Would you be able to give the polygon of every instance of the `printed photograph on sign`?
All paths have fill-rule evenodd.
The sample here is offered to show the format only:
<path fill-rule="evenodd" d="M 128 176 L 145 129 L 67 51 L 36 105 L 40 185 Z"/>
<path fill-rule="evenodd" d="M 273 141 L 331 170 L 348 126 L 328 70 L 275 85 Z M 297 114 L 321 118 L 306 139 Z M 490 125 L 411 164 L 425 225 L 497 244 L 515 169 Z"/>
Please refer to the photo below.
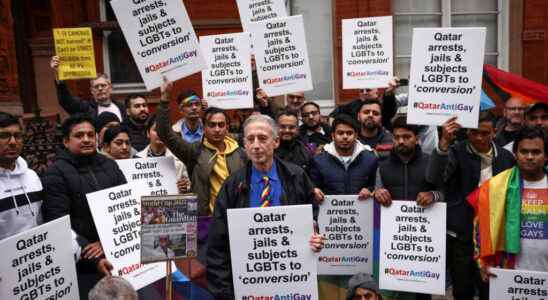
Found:
<path fill-rule="evenodd" d="M 253 108 L 253 87 L 251 69 L 250 39 L 248 33 L 236 33 L 232 34 L 228 34 L 205 36 L 200 36 L 200 43 L 208 68 L 202 71 L 202 85 L 204 98 L 208 100 L 208 105 L 225 109 L 234 109 Z"/>
<path fill-rule="evenodd" d="M 427 207 L 417 205 L 415 201 L 393 201 L 389 207 L 381 206 L 380 239 L 379 288 L 387 290 L 445 295 L 446 253 L 446 203 L 435 203 Z"/>
<path fill-rule="evenodd" d="M 459 124 L 465 128 L 477 128 L 479 112 L 485 43 L 486 29 L 473 27 L 461 28 L 414 28 L 413 33 L 411 62 L 408 106 L 407 111 L 408 123 L 423 125 L 441 125 L 448 119 L 457 115 Z"/>
<path fill-rule="evenodd" d="M 250 31 L 253 45 L 253 52 L 255 57 L 260 88 L 264 90 L 268 96 L 272 97 L 294 92 L 312 91 L 313 87 L 303 21 L 303 17 L 299 15 L 289 17 L 253 23 Z"/>
<path fill-rule="evenodd" d="M 343 53 L 342 57 L 343 75 L 343 89 L 352 89 L 379 88 L 388 87 L 388 83 L 393 77 L 393 52 L 392 19 L 391 15 L 383 17 L 362 18 L 354 19 L 346 19 L 342 20 L 342 30 L 343 36 L 342 45 Z"/>
<path fill-rule="evenodd" d="M 53 34 L 55 49 L 55 53 L 59 58 L 59 80 L 79 79 L 88 78 L 97 78 L 96 70 L 92 31 L 90 27 L 83 27 L 81 28 L 53 28 Z"/>
<path fill-rule="evenodd" d="M 326 195 L 324 201 L 319 207 L 319 213 L 318 220 L 319 232 L 325 235 L 327 239 L 324 248 L 320 253 L 318 259 L 318 274 L 325 275 L 353 275 L 357 273 L 362 273 L 373 274 L 373 199 L 359 200 L 357 195 Z"/>
<path fill-rule="evenodd" d="M 169 259 L 175 259 L 193 257 L 197 256 L 197 197 L 193 194 L 188 194 L 184 195 L 150 196 L 145 196 L 141 198 L 141 262 L 146 263 L 158 261 L 165 261 Z"/>
<path fill-rule="evenodd" d="M 139 1 L 111 0 L 110 4 L 112 8 L 144 82 L 148 91 L 160 87 L 163 82 L 164 75 L 172 82 L 200 71 L 206 67 L 197 38 L 183 3 L 183 1 L 175 0 Z"/>

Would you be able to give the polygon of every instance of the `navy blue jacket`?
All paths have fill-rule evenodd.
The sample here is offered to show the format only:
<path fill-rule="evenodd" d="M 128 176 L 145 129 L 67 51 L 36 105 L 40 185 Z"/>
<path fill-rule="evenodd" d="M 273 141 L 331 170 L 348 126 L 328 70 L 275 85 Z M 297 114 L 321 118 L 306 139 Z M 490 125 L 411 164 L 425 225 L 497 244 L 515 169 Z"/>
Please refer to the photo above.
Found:
<path fill-rule="evenodd" d="M 376 156 L 371 151 L 363 150 L 357 156 L 350 164 L 347 171 L 339 159 L 327 151 L 325 151 L 314 157 L 309 168 L 309 174 L 311 179 L 315 185 L 315 187 L 320 189 L 325 195 L 347 195 L 358 194 L 362 188 L 367 188 L 372 192 L 375 185 L 375 179 L 378 163 Z"/>

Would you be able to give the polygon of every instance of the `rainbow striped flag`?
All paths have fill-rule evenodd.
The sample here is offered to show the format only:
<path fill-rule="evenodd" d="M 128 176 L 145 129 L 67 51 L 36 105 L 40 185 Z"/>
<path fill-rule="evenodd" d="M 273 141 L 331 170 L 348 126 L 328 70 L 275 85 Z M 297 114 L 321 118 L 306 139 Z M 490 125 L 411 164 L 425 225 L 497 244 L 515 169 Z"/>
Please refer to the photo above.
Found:
<path fill-rule="evenodd" d="M 484 183 L 467 197 L 468 201 L 475 210 L 474 229 L 475 227 L 474 240 L 476 248 L 476 257 L 480 263 L 484 262 L 488 260 L 492 261 L 497 265 L 504 265 L 508 266 L 512 264 L 516 256 L 520 251 L 520 236 L 521 198 L 522 182 L 518 167 L 517 166 L 500 173 Z"/>

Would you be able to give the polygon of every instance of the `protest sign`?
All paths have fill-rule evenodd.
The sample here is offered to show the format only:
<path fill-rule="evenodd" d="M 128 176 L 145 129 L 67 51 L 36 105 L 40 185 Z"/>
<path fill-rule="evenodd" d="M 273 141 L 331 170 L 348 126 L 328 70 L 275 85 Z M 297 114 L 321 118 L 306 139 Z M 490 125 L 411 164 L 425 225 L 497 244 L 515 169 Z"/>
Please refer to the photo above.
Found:
<path fill-rule="evenodd" d="M 435 203 L 428 207 L 419 206 L 413 201 L 392 201 L 391 207 L 381 207 L 380 238 L 380 248 L 379 283 L 381 289 L 444 295 L 445 291 L 446 220 L 446 203 Z"/>
<path fill-rule="evenodd" d="M 53 28 L 53 34 L 56 54 L 59 58 L 60 62 L 58 72 L 59 80 L 77 79 L 86 78 L 96 78 L 96 71 L 92 32 L 90 27 L 85 28 Z"/>
<path fill-rule="evenodd" d="M 263 21 L 273 19 L 284 17 L 287 17 L 287 12 L 285 8 L 284 0 L 236 0 L 237 4 L 243 29 L 246 32 L 250 32 L 253 22 Z"/>
<path fill-rule="evenodd" d="M 0 299 L 52 299 L 75 300 L 79 299 L 79 294 L 75 263 L 75 255 L 71 246 L 66 246 L 73 240 L 71 231 L 69 215 L 20 233 L 0 241 L 0 252 L 4 256 L 0 261 L 1 278 L 0 283 Z"/>
<path fill-rule="evenodd" d="M 388 87 L 388 83 L 393 77 L 393 49 L 392 26 L 392 16 L 379 17 L 348 19 L 342 20 L 342 27 L 343 39 L 342 43 L 343 51 L 343 89 L 352 89 L 375 88 Z"/>
<path fill-rule="evenodd" d="M 267 21 L 253 23 L 251 30 L 252 42 L 254 46 L 254 50 L 260 87 L 265 91 L 267 95 L 272 97 L 289 93 L 307 91 L 313 88 L 302 16 L 299 15 Z"/>
<path fill-rule="evenodd" d="M 492 268 L 489 270 L 497 276 L 489 278 L 489 299 L 498 300 L 543 300 L 548 299 L 548 273 L 532 271 Z"/>
<path fill-rule="evenodd" d="M 232 109 L 253 108 L 253 92 L 250 57 L 250 41 L 249 34 L 245 33 L 235 33 L 229 34 L 205 36 L 200 37 L 200 42 L 205 59 L 209 68 L 202 71 L 202 79 L 203 95 L 207 100 L 209 105 L 225 109 Z"/>
<path fill-rule="evenodd" d="M 173 157 L 151 157 L 147 158 L 127 159 L 119 160 L 115 160 L 128 182 L 133 182 L 146 180 L 146 186 L 148 187 L 150 195 L 159 195 L 178 194 L 176 171 Z"/>
<path fill-rule="evenodd" d="M 185 195 L 151 196 L 142 196 L 141 201 L 142 212 L 141 225 L 141 262 L 145 263 L 157 261 L 165 261 L 169 259 L 176 259 L 188 257 L 195 257 L 197 253 L 197 196 L 193 194 Z"/>
<path fill-rule="evenodd" d="M 136 1 L 113 0 L 110 3 L 139 70 L 147 90 L 151 90 L 160 86 L 163 82 L 162 76 L 166 76 L 169 80 L 174 81 L 200 71 L 206 67 L 194 30 L 182 1 L 178 0 Z"/>
<path fill-rule="evenodd" d="M 449 118 L 458 115 L 458 122 L 465 128 L 477 128 L 479 112 L 486 29 L 484 28 L 414 28 L 413 34 L 410 76 L 408 114 L 407 121 L 412 124 L 433 125 L 441 125 Z"/>
<path fill-rule="evenodd" d="M 318 299 L 317 284 L 317 270 L 316 257 L 310 248 L 309 241 L 313 233 L 312 207 L 308 205 L 300 205 L 298 206 L 284 206 L 261 208 L 230 209 L 227 211 L 232 271 L 235 295 L 237 300 L 252 299 L 276 299 L 282 297 L 293 299 Z"/>
<path fill-rule="evenodd" d="M 140 244 L 141 196 L 149 195 L 150 191 L 145 182 L 134 182 L 86 194 L 91 213 L 106 257 L 113 266 L 112 275 L 121 276 L 130 282 L 135 289 L 139 289 L 166 276 L 166 263 L 142 264 L 140 254 Z"/>
<path fill-rule="evenodd" d="M 373 274 L 373 200 L 371 199 L 360 201 L 357 195 L 326 195 L 324 200 L 320 207 L 318 219 L 319 230 L 321 234 L 325 234 L 327 239 L 324 248 L 320 253 L 318 260 L 318 274 L 343 275 L 351 275 L 362 272 L 369 274 Z"/>

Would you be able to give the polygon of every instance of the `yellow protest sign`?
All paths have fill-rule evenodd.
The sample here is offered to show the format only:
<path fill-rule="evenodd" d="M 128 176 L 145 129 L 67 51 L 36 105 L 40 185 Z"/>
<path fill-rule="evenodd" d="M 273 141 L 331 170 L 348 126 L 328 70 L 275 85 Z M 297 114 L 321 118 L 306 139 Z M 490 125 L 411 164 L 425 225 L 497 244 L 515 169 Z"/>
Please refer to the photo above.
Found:
<path fill-rule="evenodd" d="M 55 48 L 56 55 L 60 57 L 59 74 L 59 80 L 89 78 L 96 78 L 96 70 L 93 43 L 91 28 L 87 27 L 88 28 L 57 28 L 53 29 Z"/>

